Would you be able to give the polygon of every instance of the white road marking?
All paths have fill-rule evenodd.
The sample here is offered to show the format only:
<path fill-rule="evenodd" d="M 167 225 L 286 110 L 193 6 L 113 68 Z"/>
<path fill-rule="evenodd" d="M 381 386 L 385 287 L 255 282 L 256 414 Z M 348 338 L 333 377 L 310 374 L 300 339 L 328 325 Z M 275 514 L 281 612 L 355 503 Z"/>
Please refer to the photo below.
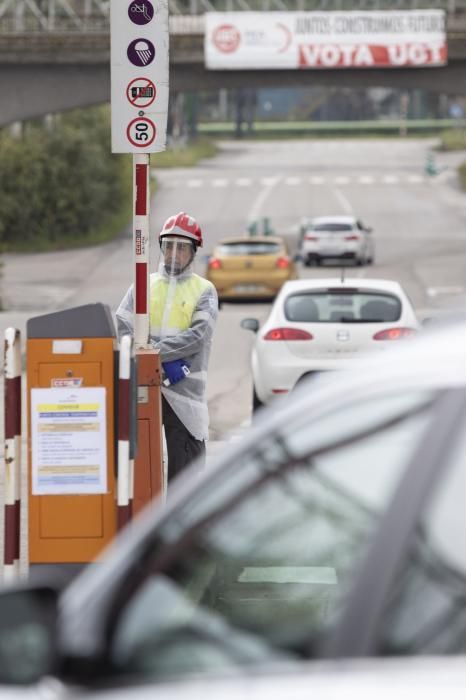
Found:
<path fill-rule="evenodd" d="M 260 179 L 260 184 L 267 187 L 275 186 L 278 182 L 280 177 L 274 176 L 270 177 L 264 177 Z"/>
<path fill-rule="evenodd" d="M 332 190 L 336 198 L 343 209 L 347 214 L 353 214 L 353 209 L 351 204 L 348 198 L 336 187 L 331 189 Z"/>
<path fill-rule="evenodd" d="M 281 180 L 281 176 L 276 176 L 273 178 L 268 178 L 269 183 L 261 189 L 258 195 L 254 201 L 248 215 L 247 219 L 249 222 L 253 222 L 257 220 L 260 216 L 262 208 L 266 200 L 270 194 L 278 184 Z"/>
<path fill-rule="evenodd" d="M 197 179 L 177 180 L 161 179 L 161 185 L 169 187 L 178 188 L 184 186 L 191 188 L 199 188 L 204 185 L 219 188 L 223 188 L 227 187 L 232 183 L 240 187 L 247 187 L 259 183 L 264 187 L 273 187 L 280 181 L 289 186 L 297 186 L 303 183 L 303 179 L 298 176 L 289 176 L 285 178 L 274 176 L 262 177 L 257 180 L 252 178 L 242 177 L 232 180 L 225 178 L 215 178 L 211 180 Z M 308 177 L 308 184 L 320 186 L 327 184 L 341 185 L 358 184 L 367 186 L 382 183 L 388 185 L 395 185 L 404 182 L 404 184 L 423 184 L 427 180 L 421 175 L 414 174 L 408 175 L 403 179 L 398 175 L 387 174 L 382 176 L 378 180 L 375 175 L 367 174 L 358 176 L 343 175 L 335 176 L 330 182 L 326 177 L 317 175 Z"/>
<path fill-rule="evenodd" d="M 440 295 L 451 295 L 460 294 L 464 292 L 464 287 L 460 286 L 440 286 L 438 287 L 428 287 L 426 291 L 428 296 L 434 298 Z"/>

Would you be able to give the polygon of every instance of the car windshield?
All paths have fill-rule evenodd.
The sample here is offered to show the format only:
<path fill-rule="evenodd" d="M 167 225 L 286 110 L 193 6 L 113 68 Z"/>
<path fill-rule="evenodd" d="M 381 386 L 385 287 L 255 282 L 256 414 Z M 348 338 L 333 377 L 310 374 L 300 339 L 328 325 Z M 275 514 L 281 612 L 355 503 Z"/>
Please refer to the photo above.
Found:
<path fill-rule="evenodd" d="M 287 297 L 284 304 L 284 311 L 287 321 L 319 323 L 352 322 L 366 323 L 375 322 L 397 322 L 401 316 L 401 302 L 395 295 L 354 289 L 346 289 L 344 290 L 330 290 L 311 292 L 296 293 Z"/>
<path fill-rule="evenodd" d="M 220 245 L 216 252 L 216 257 L 242 256 L 247 255 L 274 255 L 279 253 L 280 249 L 280 245 L 273 242 L 260 242 L 248 241 L 246 242 L 236 242 Z"/>
<path fill-rule="evenodd" d="M 120 673 L 158 679 L 195 674 L 214 674 L 278 660 L 291 664 L 296 658 L 313 656 L 318 643 L 339 617 L 345 596 L 360 567 L 367 546 L 417 442 L 427 429 L 435 399 L 432 393 L 405 390 L 388 396 L 378 395 L 338 407 L 318 417 L 303 411 L 227 465 L 180 505 L 157 530 L 155 539 L 132 577 L 130 588 L 115 605 L 118 617 L 111 645 L 111 666 Z"/>
<path fill-rule="evenodd" d="M 354 230 L 352 224 L 348 223 L 330 222 L 325 223 L 318 223 L 311 225 L 310 230 L 314 231 L 333 232 L 342 232 Z"/>

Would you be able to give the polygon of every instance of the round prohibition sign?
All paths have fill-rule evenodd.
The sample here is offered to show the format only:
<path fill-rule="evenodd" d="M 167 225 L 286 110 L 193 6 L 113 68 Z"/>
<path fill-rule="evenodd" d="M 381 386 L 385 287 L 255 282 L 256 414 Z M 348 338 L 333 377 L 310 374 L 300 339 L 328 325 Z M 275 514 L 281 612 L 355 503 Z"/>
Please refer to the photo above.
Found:
<path fill-rule="evenodd" d="M 148 107 L 153 103 L 156 97 L 156 88 L 154 83 L 148 78 L 141 77 L 133 79 L 127 86 L 126 94 L 130 104 L 136 107 Z"/>
<path fill-rule="evenodd" d="M 156 136 L 156 126 L 150 119 L 143 117 L 134 118 L 128 125 L 127 130 L 127 138 L 132 145 L 141 148 L 147 147 L 152 144 Z"/>

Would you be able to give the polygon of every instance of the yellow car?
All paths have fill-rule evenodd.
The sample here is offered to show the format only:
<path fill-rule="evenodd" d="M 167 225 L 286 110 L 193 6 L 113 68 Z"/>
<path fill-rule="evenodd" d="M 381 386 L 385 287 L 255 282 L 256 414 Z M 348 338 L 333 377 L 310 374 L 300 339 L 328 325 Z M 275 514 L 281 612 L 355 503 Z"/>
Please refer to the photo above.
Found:
<path fill-rule="evenodd" d="M 272 236 L 262 236 L 246 237 L 223 238 L 217 245 L 208 261 L 206 277 L 213 283 L 217 290 L 220 302 L 234 300 L 270 299 L 274 298 L 284 282 L 296 278 L 295 266 L 289 255 L 283 239 Z"/>

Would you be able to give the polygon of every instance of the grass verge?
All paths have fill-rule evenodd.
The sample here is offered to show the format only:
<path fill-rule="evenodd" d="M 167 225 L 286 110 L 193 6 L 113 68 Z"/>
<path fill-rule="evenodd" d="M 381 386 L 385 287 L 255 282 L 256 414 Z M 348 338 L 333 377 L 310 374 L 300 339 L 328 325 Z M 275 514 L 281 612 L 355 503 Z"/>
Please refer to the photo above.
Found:
<path fill-rule="evenodd" d="M 301 121 L 275 121 L 262 122 L 258 121 L 254 123 L 251 130 L 244 130 L 240 137 L 245 140 L 287 139 L 304 138 L 310 139 L 331 138 L 382 138 L 431 137 L 454 126 L 466 127 L 466 120 L 459 124 L 453 120 L 410 120 L 403 122 L 396 120 L 385 121 L 379 120 L 365 121 L 333 121 L 323 122 Z M 199 124 L 199 132 L 211 137 L 221 139 L 235 137 L 236 126 L 235 122 L 217 122 Z"/>
<path fill-rule="evenodd" d="M 151 165 L 155 168 L 188 167 L 194 166 L 198 161 L 206 158 L 210 158 L 216 155 L 218 151 L 217 145 L 208 138 L 202 137 L 185 146 L 170 148 L 163 152 L 151 155 Z"/>
<path fill-rule="evenodd" d="M 445 131 L 440 134 L 440 142 L 437 148 L 438 151 L 446 152 L 466 150 L 466 130 L 459 128 Z"/>
<path fill-rule="evenodd" d="M 458 170 L 458 174 L 461 187 L 465 192 L 466 190 L 466 161 L 459 166 Z"/>

